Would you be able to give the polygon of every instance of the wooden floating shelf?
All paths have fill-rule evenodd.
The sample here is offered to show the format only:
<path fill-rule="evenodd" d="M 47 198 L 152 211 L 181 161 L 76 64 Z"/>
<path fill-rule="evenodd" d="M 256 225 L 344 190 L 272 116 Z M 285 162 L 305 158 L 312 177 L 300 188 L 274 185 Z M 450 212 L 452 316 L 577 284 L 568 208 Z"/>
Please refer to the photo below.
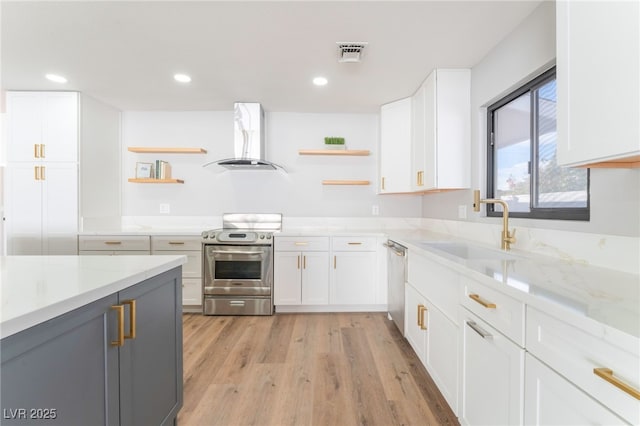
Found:
<path fill-rule="evenodd" d="M 182 154 L 202 154 L 207 153 L 207 150 L 202 148 L 189 148 L 167 147 L 128 147 L 128 151 L 139 153 L 159 153 Z"/>
<path fill-rule="evenodd" d="M 366 180 L 323 180 L 321 185 L 358 185 L 363 186 L 370 185 L 370 181 Z"/>
<path fill-rule="evenodd" d="M 185 180 L 177 179 L 166 179 L 144 178 L 130 178 L 129 177 L 128 182 L 137 183 L 150 183 L 161 184 L 159 183 L 168 184 L 183 184 Z"/>
<path fill-rule="evenodd" d="M 299 150 L 299 155 L 318 155 L 341 156 L 366 156 L 370 155 L 370 150 L 334 150 L 326 149 L 324 150 Z"/>

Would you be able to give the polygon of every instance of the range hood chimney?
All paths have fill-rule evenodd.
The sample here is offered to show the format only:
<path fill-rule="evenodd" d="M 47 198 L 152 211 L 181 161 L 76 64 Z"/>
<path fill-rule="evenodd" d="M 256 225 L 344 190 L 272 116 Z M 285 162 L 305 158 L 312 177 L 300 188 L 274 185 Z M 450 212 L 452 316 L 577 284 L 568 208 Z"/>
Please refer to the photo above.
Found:
<path fill-rule="evenodd" d="M 204 167 L 214 164 L 224 167 L 231 170 L 269 170 L 284 169 L 278 165 L 265 160 L 265 145 L 264 112 L 260 103 L 250 103 L 236 102 L 234 105 L 234 158 L 219 160 L 205 164 Z"/>

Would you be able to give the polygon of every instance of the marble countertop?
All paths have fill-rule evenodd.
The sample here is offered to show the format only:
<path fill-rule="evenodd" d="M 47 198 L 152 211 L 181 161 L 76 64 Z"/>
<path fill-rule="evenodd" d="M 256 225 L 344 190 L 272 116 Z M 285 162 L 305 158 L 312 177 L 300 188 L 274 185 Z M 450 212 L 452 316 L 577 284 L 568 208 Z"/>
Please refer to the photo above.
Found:
<path fill-rule="evenodd" d="M 124 289 L 156 275 L 186 263 L 186 256 L 166 255 L 155 256 L 0 256 L 0 338 L 6 337 Z"/>
<path fill-rule="evenodd" d="M 505 253 L 497 247 L 487 246 L 474 242 L 468 242 L 446 235 L 429 232 L 414 232 L 397 231 L 388 233 L 389 238 L 409 248 L 409 256 L 413 252 L 449 267 L 467 277 L 478 281 L 542 311 L 602 338 L 633 353 L 638 353 L 640 349 L 640 275 L 592 266 L 515 250 Z M 466 245 L 485 253 L 463 257 L 449 253 L 438 248 L 438 244 L 443 242 Z"/>

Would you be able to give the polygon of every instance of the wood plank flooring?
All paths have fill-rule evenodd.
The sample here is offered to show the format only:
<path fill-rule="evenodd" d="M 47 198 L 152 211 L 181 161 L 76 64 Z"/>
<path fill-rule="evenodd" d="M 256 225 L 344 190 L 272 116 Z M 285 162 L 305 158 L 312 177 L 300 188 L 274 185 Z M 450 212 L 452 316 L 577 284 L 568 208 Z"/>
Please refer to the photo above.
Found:
<path fill-rule="evenodd" d="M 332 313 L 328 314 L 277 314 L 273 316 L 205 316 L 187 313 L 183 317 L 184 343 L 184 405 L 178 416 L 179 426 L 304 425 L 382 425 L 458 425 L 457 419 L 446 403 L 412 349 L 384 313 Z"/>

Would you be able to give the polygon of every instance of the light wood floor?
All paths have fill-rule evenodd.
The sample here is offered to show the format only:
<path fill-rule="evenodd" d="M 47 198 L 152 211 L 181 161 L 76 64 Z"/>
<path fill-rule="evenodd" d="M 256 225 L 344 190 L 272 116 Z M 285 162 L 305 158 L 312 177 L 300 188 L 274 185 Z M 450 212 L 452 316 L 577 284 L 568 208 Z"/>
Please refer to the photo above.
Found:
<path fill-rule="evenodd" d="M 269 317 L 248 317 L 184 315 L 184 404 L 178 418 L 179 426 L 230 425 L 341 425 L 458 425 L 457 420 L 410 347 L 384 313 L 341 313 L 337 314 L 279 314 Z"/>

